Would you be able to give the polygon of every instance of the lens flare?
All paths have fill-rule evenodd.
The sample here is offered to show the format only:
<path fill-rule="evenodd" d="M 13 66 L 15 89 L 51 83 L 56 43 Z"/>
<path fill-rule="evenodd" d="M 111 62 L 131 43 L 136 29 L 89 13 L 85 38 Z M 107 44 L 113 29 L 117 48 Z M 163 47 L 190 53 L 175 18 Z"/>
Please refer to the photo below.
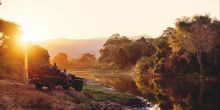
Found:
<path fill-rule="evenodd" d="M 28 36 L 23 36 L 22 38 L 22 42 L 25 43 L 27 43 L 29 41 Z"/>
<path fill-rule="evenodd" d="M 24 53 L 24 69 L 26 80 L 28 80 L 28 46 L 26 41 L 25 43 L 24 46 L 25 44 Z"/>

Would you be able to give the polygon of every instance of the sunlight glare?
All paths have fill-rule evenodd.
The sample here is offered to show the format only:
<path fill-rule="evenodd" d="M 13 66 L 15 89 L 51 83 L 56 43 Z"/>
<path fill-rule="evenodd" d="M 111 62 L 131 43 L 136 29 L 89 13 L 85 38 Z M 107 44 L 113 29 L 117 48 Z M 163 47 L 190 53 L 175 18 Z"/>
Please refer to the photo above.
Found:
<path fill-rule="evenodd" d="M 26 42 L 24 44 L 25 47 L 24 52 L 24 68 L 26 80 L 28 80 L 28 57 L 27 50 L 28 52 L 27 40 L 25 40 Z"/>
<path fill-rule="evenodd" d="M 23 32 L 24 32 L 24 36 L 22 38 L 22 42 L 32 42 L 33 43 L 41 40 L 39 36 L 43 36 L 42 31 L 41 29 L 37 28 L 38 27 L 34 24 L 22 22 L 20 23 L 21 25 L 21 27 L 20 27 Z"/>
<path fill-rule="evenodd" d="M 29 41 L 29 37 L 25 35 L 25 36 L 22 37 L 22 43 L 27 43 Z"/>
<path fill-rule="evenodd" d="M 25 35 L 24 35 L 21 40 L 22 45 L 24 48 L 24 71 L 26 79 L 27 81 L 28 79 L 28 53 L 27 55 L 28 51 L 28 42 L 31 42 L 29 40 L 29 36 Z"/>

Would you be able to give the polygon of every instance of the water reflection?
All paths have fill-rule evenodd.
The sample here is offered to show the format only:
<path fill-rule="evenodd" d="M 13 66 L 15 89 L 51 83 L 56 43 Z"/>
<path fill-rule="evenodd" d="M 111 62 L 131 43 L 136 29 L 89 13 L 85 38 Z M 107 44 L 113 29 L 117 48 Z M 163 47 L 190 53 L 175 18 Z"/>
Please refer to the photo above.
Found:
<path fill-rule="evenodd" d="M 142 93 L 138 90 L 135 82 L 130 76 L 121 74 L 108 74 L 106 75 L 97 75 L 95 76 L 97 81 L 101 82 L 107 85 L 112 87 L 117 90 L 123 92 L 129 92 L 129 93 L 141 96 Z"/>
<path fill-rule="evenodd" d="M 192 80 L 179 78 L 172 78 L 167 79 L 163 78 L 155 78 L 144 76 L 143 76 L 136 78 L 131 78 L 130 76 L 122 75 L 110 75 L 105 77 L 97 76 L 97 78 L 99 81 L 111 86 L 120 91 L 127 92 L 144 97 L 145 99 L 154 104 L 159 104 L 160 108 L 166 110 L 174 109 L 175 110 L 220 110 L 220 83 L 215 81 L 215 82 L 200 80 L 201 81 L 196 80 Z"/>

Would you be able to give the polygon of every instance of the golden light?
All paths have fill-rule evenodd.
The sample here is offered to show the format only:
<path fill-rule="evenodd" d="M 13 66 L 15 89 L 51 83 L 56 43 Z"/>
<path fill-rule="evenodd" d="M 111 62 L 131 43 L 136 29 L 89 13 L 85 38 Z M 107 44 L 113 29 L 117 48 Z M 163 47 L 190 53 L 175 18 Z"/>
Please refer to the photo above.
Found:
<path fill-rule="evenodd" d="M 28 48 L 27 44 L 28 46 L 27 41 L 25 41 L 24 46 L 25 44 L 24 55 L 24 68 L 26 79 L 27 81 L 28 79 Z"/>
<path fill-rule="evenodd" d="M 23 39 L 21 39 L 23 43 L 28 42 L 32 42 L 33 43 L 38 41 L 38 40 L 30 35 L 25 34 L 22 38 Z"/>
<path fill-rule="evenodd" d="M 41 29 L 38 28 L 40 27 L 36 27 L 38 26 L 32 23 L 33 24 L 30 23 L 22 22 L 18 24 L 20 24 L 21 25 L 20 29 L 24 32 L 24 36 L 22 38 L 22 42 L 30 42 L 34 43 L 41 40 L 40 37 L 42 33 Z"/>
<path fill-rule="evenodd" d="M 21 27 L 20 29 L 24 32 L 24 34 L 20 40 L 20 43 L 21 45 L 24 49 L 24 71 L 26 79 L 26 80 L 30 79 L 27 77 L 29 76 L 28 73 L 29 75 L 28 70 L 28 44 L 30 43 L 34 43 L 41 40 L 39 36 L 42 36 L 42 31 L 41 31 L 42 29 L 41 28 L 37 28 L 37 26 L 33 24 L 26 22 L 25 22 L 18 23 L 22 26 Z"/>
<path fill-rule="evenodd" d="M 29 40 L 29 36 L 23 35 L 22 37 L 17 39 L 17 41 L 18 45 L 24 49 L 27 48 L 27 44 L 32 41 Z"/>
<path fill-rule="evenodd" d="M 39 35 L 35 33 L 37 32 L 35 28 L 34 29 L 32 25 L 24 24 L 22 24 L 21 26 L 21 30 L 25 33 L 24 34 L 20 40 L 20 43 L 21 45 L 24 49 L 24 71 L 26 79 L 27 80 L 29 79 L 28 74 L 29 74 L 28 71 L 28 43 L 32 42 L 33 43 L 39 40 L 35 37 L 33 36 L 37 35 Z"/>
<path fill-rule="evenodd" d="M 21 40 L 22 40 L 22 43 L 27 43 L 29 41 L 28 36 L 24 35 Z"/>
<path fill-rule="evenodd" d="M 26 80 L 30 79 L 27 77 L 29 76 L 28 73 L 28 44 L 30 41 L 29 40 L 29 36 L 28 36 L 24 34 L 21 38 L 22 39 L 18 39 L 20 40 L 18 41 L 20 45 L 24 50 L 24 72 Z"/>
<path fill-rule="evenodd" d="M 23 37 L 19 40 L 21 41 L 19 42 L 22 47 L 23 47 L 24 51 L 24 71 L 26 80 L 28 80 L 28 50 L 29 36 L 23 35 L 25 36 L 21 36 Z"/>

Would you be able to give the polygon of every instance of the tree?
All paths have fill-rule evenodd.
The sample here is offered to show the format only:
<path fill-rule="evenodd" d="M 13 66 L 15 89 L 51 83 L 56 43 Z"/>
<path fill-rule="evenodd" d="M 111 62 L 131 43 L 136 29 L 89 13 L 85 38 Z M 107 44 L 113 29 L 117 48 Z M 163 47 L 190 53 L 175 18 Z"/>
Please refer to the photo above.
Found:
<path fill-rule="evenodd" d="M 50 65 L 49 58 L 50 57 L 48 51 L 45 49 L 37 45 L 29 44 L 28 47 L 28 51 L 27 49 L 28 55 L 27 54 L 28 58 L 28 63 L 29 71 L 33 71 L 30 73 L 38 73 L 42 71 L 42 69 L 48 69 L 49 65 Z"/>
<path fill-rule="evenodd" d="M 114 34 L 108 39 L 104 45 L 105 46 L 109 46 L 113 45 L 117 47 L 122 47 L 130 43 L 132 41 L 130 39 L 125 36 L 120 36 L 120 34 L 116 33 Z"/>
<path fill-rule="evenodd" d="M 80 66 L 83 68 L 89 68 L 93 67 L 97 64 L 97 60 L 95 56 L 95 55 L 88 53 L 84 54 L 77 60 L 77 62 L 79 65 Z"/>
<path fill-rule="evenodd" d="M 140 59 L 140 58 L 142 55 L 144 48 L 145 50 L 146 44 L 147 43 L 140 41 L 132 41 L 129 45 L 125 47 L 125 50 L 129 58 L 129 62 L 128 60 L 129 63 L 134 65 L 135 63 L 136 65 L 137 60 Z"/>
<path fill-rule="evenodd" d="M 68 68 L 69 63 L 67 54 L 65 53 L 58 53 L 54 58 L 52 61 L 52 63 L 56 63 L 57 65 L 60 69 L 64 69 Z"/>
<path fill-rule="evenodd" d="M 125 67 L 129 65 L 129 61 L 127 60 L 129 60 L 127 55 L 123 49 L 120 49 L 117 54 L 115 64 L 116 62 L 116 64 L 119 69 L 123 69 Z"/>
<path fill-rule="evenodd" d="M 106 42 L 103 46 L 103 49 L 100 49 L 100 53 L 101 55 L 98 60 L 99 60 L 99 63 L 105 65 L 110 65 L 114 64 L 112 65 L 116 66 L 116 61 L 118 64 L 118 57 L 120 49 L 122 49 L 129 45 L 131 42 L 131 40 L 125 36 L 120 36 L 120 34 L 116 33 L 117 34 L 113 34 Z"/>
<path fill-rule="evenodd" d="M 178 19 L 177 20 L 176 25 L 175 23 L 178 32 L 183 35 L 183 37 L 189 46 L 185 46 L 187 47 L 185 48 L 194 53 L 196 53 L 196 57 L 199 65 L 200 72 L 202 75 L 203 71 L 203 66 L 202 57 L 202 53 L 210 51 L 215 45 L 215 38 L 216 40 L 218 36 L 219 37 L 220 26 L 220 22 L 216 20 L 211 19 L 208 15 L 203 16 L 201 15 L 196 15 L 191 18 L 187 17 L 185 17 Z M 186 48 L 190 46 L 192 47 L 188 48 Z M 184 45 L 183 47 L 185 47 Z"/>
<path fill-rule="evenodd" d="M 6 48 L 10 48 L 14 46 L 12 45 L 15 45 L 17 41 L 18 38 L 19 40 L 20 36 L 21 38 L 22 32 L 19 28 L 19 27 L 16 23 L 0 19 L 0 47 L 1 49 Z"/>
<path fill-rule="evenodd" d="M 19 26 L 15 23 L 1 19 L 0 20 L 0 60 L 0 70 L 1 74 L 0 74 L 2 78 L 6 78 L 21 79 L 21 80 L 24 79 L 23 68 L 23 61 L 24 56 L 22 48 L 17 45 L 17 39 L 21 38 L 22 32 L 19 28 Z"/>

